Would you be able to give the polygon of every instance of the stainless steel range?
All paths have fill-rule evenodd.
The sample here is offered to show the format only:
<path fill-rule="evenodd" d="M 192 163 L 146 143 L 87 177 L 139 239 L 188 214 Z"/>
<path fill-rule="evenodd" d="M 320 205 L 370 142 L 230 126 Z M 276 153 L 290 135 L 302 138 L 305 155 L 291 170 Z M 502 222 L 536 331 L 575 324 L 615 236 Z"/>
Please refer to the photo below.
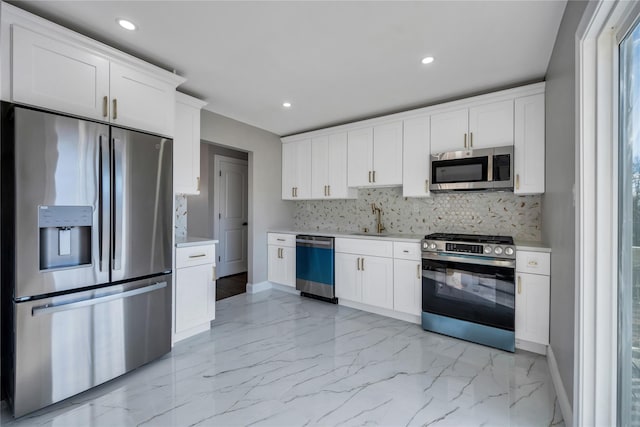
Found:
<path fill-rule="evenodd" d="M 426 236 L 422 243 L 422 325 L 423 329 L 514 352 L 515 348 L 515 248 L 513 238 L 506 236 L 496 236 L 436 233 Z"/>

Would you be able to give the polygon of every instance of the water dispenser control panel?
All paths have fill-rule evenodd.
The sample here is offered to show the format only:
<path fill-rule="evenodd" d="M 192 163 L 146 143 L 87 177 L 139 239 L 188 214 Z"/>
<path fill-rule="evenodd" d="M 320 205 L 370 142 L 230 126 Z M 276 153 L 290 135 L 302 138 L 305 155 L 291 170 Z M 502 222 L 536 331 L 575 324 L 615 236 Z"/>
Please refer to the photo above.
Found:
<path fill-rule="evenodd" d="M 92 206 L 38 206 L 40 261 L 40 271 L 64 268 L 74 268 L 91 265 L 91 251 L 93 210 Z"/>
<path fill-rule="evenodd" d="M 86 226 L 91 226 L 93 213 L 91 206 L 39 206 L 39 228 L 50 227 L 63 227 Z"/>

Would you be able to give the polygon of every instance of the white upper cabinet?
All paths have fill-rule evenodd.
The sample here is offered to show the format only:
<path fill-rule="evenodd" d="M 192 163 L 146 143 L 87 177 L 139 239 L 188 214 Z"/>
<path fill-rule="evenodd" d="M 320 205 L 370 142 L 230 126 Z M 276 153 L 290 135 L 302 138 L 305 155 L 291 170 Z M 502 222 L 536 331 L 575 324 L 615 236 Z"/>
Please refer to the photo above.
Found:
<path fill-rule="evenodd" d="M 545 189 L 545 103 L 544 93 L 533 95 L 515 99 L 515 129 L 514 162 L 515 175 L 514 194 L 527 194 L 544 193 Z"/>
<path fill-rule="evenodd" d="M 404 125 L 403 152 L 403 197 L 424 197 L 429 196 L 430 164 L 430 116 L 424 116 L 405 120 Z"/>
<path fill-rule="evenodd" d="M 513 100 L 506 100 L 473 107 L 469 109 L 469 148 L 474 149 L 488 148 L 512 145 L 514 144 L 514 105 Z"/>
<path fill-rule="evenodd" d="M 338 199 L 355 198 L 357 195 L 357 190 L 347 188 L 347 133 L 338 133 L 333 135 L 317 137 L 312 139 L 311 148 L 311 169 L 312 173 L 311 184 L 311 199 Z"/>
<path fill-rule="evenodd" d="M 110 79 L 111 111 L 110 120 L 112 124 L 127 127 L 146 130 L 156 134 L 174 136 L 174 131 L 175 86 L 150 74 L 133 67 L 111 61 L 110 68 Z"/>
<path fill-rule="evenodd" d="M 467 139 L 468 123 L 468 109 L 464 109 L 448 112 L 433 114 L 431 117 L 431 138 L 430 142 L 431 148 L 431 153 L 440 153 L 452 151 L 461 151 L 467 149 L 468 143 Z"/>
<path fill-rule="evenodd" d="M 181 194 L 199 194 L 200 188 L 200 116 L 201 108 L 207 103 L 176 91 L 175 122 L 173 151 L 174 171 L 174 192 Z"/>
<path fill-rule="evenodd" d="M 402 156 L 403 138 L 403 125 L 402 121 L 399 121 L 373 127 L 373 184 L 377 186 L 389 186 L 402 184 L 402 176 L 403 160 Z"/>
<path fill-rule="evenodd" d="M 173 136 L 174 120 L 175 88 L 186 79 L 152 65 L 7 4 L 2 3 L 0 44 L 3 58 L 11 58 L 0 63 L 2 75 L 8 77 L 2 80 L 2 99 L 8 101 L 60 112 L 171 137 Z"/>
<path fill-rule="evenodd" d="M 402 185 L 402 122 L 398 121 L 373 127 L 356 130 L 348 133 L 348 187 L 368 187 Z"/>
<path fill-rule="evenodd" d="M 365 128 L 348 132 L 348 187 L 362 187 L 372 185 L 373 155 L 373 128 Z"/>
<path fill-rule="evenodd" d="M 26 104 L 98 120 L 108 120 L 109 74 L 109 60 L 87 49 L 67 44 L 31 31 L 15 24 L 12 30 L 12 100 L 17 103 Z"/>
<path fill-rule="evenodd" d="M 439 153 L 451 151 L 457 151 L 513 145 L 514 132 L 513 111 L 513 100 L 504 100 L 475 106 L 458 110 L 434 114 L 431 117 L 431 153 Z"/>
<path fill-rule="evenodd" d="M 286 200 L 292 200 L 309 199 L 311 196 L 311 140 L 307 139 L 301 141 L 286 143 L 282 145 L 282 198 Z"/>

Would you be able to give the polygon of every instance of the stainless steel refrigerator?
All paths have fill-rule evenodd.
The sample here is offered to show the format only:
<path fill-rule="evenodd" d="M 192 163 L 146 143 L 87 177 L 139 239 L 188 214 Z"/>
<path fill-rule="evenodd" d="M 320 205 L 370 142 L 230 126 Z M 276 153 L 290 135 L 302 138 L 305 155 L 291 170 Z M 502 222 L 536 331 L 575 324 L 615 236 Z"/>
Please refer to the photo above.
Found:
<path fill-rule="evenodd" d="M 2 103 L 0 174 L 1 219 L 0 236 L 1 253 L 3 389 L 17 417 L 69 397 L 130 371 L 170 351 L 172 248 L 172 140 L 74 118 Z"/>

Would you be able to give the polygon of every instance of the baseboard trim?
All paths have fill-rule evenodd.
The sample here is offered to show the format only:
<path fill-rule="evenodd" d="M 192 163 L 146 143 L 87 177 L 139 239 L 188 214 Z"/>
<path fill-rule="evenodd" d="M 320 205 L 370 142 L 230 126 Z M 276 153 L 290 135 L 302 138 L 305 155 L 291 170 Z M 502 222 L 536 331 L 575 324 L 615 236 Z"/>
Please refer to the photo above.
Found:
<path fill-rule="evenodd" d="M 547 357 L 548 364 L 551 376 L 558 399 L 559 404 L 564 420 L 566 426 L 573 426 L 573 413 L 568 396 L 560 375 L 556 359 L 551 346 L 548 346 Z"/>
<path fill-rule="evenodd" d="M 516 339 L 515 344 L 516 349 L 520 349 L 542 355 L 547 355 L 547 350 L 548 346 L 543 344 L 536 343 L 524 340 Z"/>
<path fill-rule="evenodd" d="M 283 285 L 276 283 L 271 283 L 271 287 L 274 289 L 285 292 L 297 295 L 299 296 L 300 295 L 300 291 L 299 291 L 294 287 Z"/>
<path fill-rule="evenodd" d="M 338 305 L 342 305 L 364 311 L 400 320 L 420 325 L 421 323 L 421 317 L 415 315 L 404 313 L 399 312 L 389 309 L 382 308 L 368 305 L 363 303 L 338 298 Z"/>
<path fill-rule="evenodd" d="M 253 284 L 251 283 L 247 283 L 246 288 L 246 292 L 250 294 L 253 294 L 271 289 L 273 287 L 272 286 L 271 282 L 265 281 Z"/>

